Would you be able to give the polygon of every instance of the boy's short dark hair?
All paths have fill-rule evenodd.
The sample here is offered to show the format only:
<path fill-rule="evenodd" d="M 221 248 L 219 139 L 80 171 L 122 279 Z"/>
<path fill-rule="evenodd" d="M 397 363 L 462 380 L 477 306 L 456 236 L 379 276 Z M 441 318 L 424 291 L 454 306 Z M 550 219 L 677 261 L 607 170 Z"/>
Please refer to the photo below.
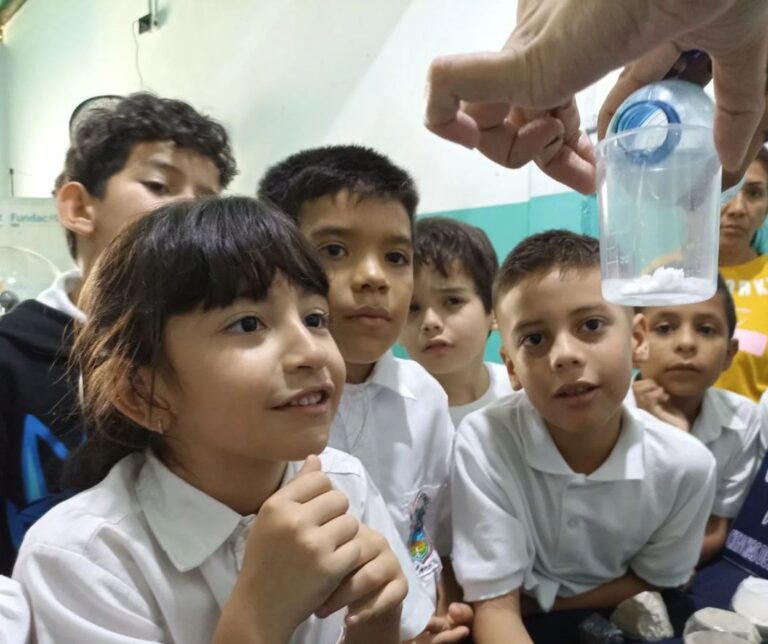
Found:
<path fill-rule="evenodd" d="M 219 183 L 223 189 L 228 185 L 237 172 L 228 134 L 220 123 L 200 113 L 184 101 L 157 97 L 149 92 L 130 94 L 109 108 L 94 108 L 72 134 L 71 144 L 66 154 L 64 168 L 56 180 L 54 191 L 69 181 L 81 182 L 89 193 L 100 198 L 104 196 L 108 180 L 122 170 L 131 152 L 136 145 L 147 142 L 173 141 L 179 147 L 193 151 L 211 160 L 219 171 Z M 71 256 L 76 259 L 76 236 L 70 231 L 66 231 L 67 241 Z"/>
<path fill-rule="evenodd" d="M 494 286 L 493 296 L 495 302 L 520 281 L 534 273 L 558 269 L 561 274 L 573 270 L 591 269 L 600 266 L 599 243 L 595 238 L 565 230 L 551 230 L 530 236 L 519 243 L 509 254 L 504 261 L 498 273 Z"/>
<path fill-rule="evenodd" d="M 417 220 L 414 227 L 414 262 L 416 270 L 427 265 L 445 277 L 449 277 L 450 273 L 457 266 L 471 278 L 487 313 L 492 312 L 492 295 L 493 283 L 498 267 L 497 255 L 486 233 L 481 229 L 456 219 L 445 217 L 425 217 Z"/>
<path fill-rule="evenodd" d="M 734 301 L 731 292 L 722 276 L 718 272 L 717 279 L 717 285 L 714 297 L 720 296 L 722 300 L 727 324 L 728 337 L 729 341 L 734 336 L 737 323 L 737 315 Z M 639 313 L 645 309 L 650 307 L 635 307 L 635 311 Z"/>
<path fill-rule="evenodd" d="M 369 148 L 357 145 L 334 145 L 303 150 L 270 167 L 259 182 L 258 197 L 274 204 L 298 223 L 302 206 L 307 202 L 327 196 L 334 196 L 344 190 L 361 199 L 375 199 L 400 202 L 405 209 L 412 223 L 419 199 L 414 181 L 406 171 L 392 163 L 389 158 Z"/>
<path fill-rule="evenodd" d="M 716 295 L 720 295 L 722 299 L 727 322 L 728 334 L 728 338 L 730 339 L 734 337 L 737 321 L 737 315 L 734 301 L 731 292 L 722 276 L 718 273 Z"/>

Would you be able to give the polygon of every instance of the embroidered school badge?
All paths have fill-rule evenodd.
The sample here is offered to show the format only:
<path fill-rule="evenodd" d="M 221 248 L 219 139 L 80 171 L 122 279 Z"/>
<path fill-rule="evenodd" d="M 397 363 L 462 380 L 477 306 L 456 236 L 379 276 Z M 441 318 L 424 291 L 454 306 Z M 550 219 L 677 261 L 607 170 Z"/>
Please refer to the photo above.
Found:
<path fill-rule="evenodd" d="M 428 561 L 433 551 L 433 546 L 428 534 L 424 525 L 424 519 L 428 507 L 430 503 L 430 497 L 421 490 L 413 501 L 410 513 L 410 533 L 408 543 L 409 554 L 414 562 L 418 564 L 423 564 Z"/>

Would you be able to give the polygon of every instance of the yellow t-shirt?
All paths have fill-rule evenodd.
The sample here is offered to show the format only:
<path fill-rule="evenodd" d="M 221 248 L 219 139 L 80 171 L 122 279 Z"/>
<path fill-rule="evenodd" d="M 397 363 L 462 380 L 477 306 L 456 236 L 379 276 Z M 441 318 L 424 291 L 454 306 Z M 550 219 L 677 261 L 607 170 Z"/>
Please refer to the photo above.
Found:
<path fill-rule="evenodd" d="M 746 396 L 757 402 L 762 394 L 768 387 L 768 255 L 762 255 L 750 262 L 733 266 L 721 266 L 719 270 L 733 296 L 737 314 L 737 326 L 735 336 L 739 341 L 739 350 L 730 368 L 720 376 L 715 386 L 730 390 Z"/>

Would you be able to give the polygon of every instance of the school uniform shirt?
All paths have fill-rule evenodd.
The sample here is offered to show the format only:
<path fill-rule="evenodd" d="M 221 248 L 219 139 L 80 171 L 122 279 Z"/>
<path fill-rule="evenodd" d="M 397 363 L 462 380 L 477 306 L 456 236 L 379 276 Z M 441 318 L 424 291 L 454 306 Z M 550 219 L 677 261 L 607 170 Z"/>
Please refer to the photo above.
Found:
<path fill-rule="evenodd" d="M 457 428 L 464 417 L 470 413 L 486 406 L 498 399 L 512 393 L 512 389 L 507 370 L 505 365 L 497 363 L 486 362 L 485 365 L 488 372 L 490 381 L 489 386 L 485 393 L 477 400 L 467 404 L 448 407 L 453 424 Z"/>
<path fill-rule="evenodd" d="M 715 458 L 717 470 L 717 481 L 714 505 L 712 511 L 714 515 L 731 519 L 736 517 L 746 496 L 759 464 L 760 442 L 760 416 L 758 406 L 748 398 L 728 391 L 712 387 L 706 391 L 699 415 L 693 424 L 690 433 L 707 447 Z"/>
<path fill-rule="evenodd" d="M 70 300 L 69 294 L 78 288 L 81 278 L 78 270 L 59 275 L 54 283 L 34 300 L 26 300 L 0 318 L 0 574 L 10 575 L 17 552 L 27 529 L 49 509 L 69 495 L 59 484 L 64 462 L 83 439 L 83 430 L 78 408 L 76 378 L 69 367 L 73 319 L 84 320 L 84 315 Z"/>
<path fill-rule="evenodd" d="M 24 644 L 28 641 L 30 626 L 30 611 L 25 597 L 19 584 L 4 576 L 0 576 L 0 641 L 4 644 Z"/>
<path fill-rule="evenodd" d="M 362 462 L 381 494 L 389 510 L 401 539 L 407 545 L 413 563 L 425 588 L 434 601 L 436 597 L 436 585 L 441 569 L 440 555 L 449 555 L 451 547 L 448 488 L 453 428 L 448 411 L 447 396 L 438 382 L 415 361 L 397 359 L 388 352 L 378 361 L 366 382 L 359 384 L 345 384 L 341 402 L 330 431 L 329 446 L 350 453 Z"/>
<path fill-rule="evenodd" d="M 467 417 L 457 432 L 451 485 L 454 537 L 453 565 L 466 600 L 477 601 L 501 596 L 517 589 L 536 598 L 543 610 L 550 611 L 557 596 L 579 595 L 632 571 L 653 586 L 676 587 L 688 582 L 697 563 L 715 491 L 715 462 L 710 452 L 697 440 L 682 431 L 675 432 L 645 412 L 624 407 L 620 437 L 607 459 L 596 471 L 588 475 L 574 473 L 558 451 L 541 417 L 524 394 L 507 397 Z"/>
<path fill-rule="evenodd" d="M 25 588 L 31 607 L 37 644 L 127 643 L 208 644 L 241 569 L 249 531 L 256 517 L 242 516 L 175 475 L 150 452 L 132 454 L 118 462 L 100 484 L 56 506 L 31 528 L 23 542 L 13 576 Z M 409 565 L 408 555 L 400 543 L 382 499 L 357 460 L 329 448 L 321 454 L 322 470 L 329 476 L 334 487 L 349 497 L 349 514 L 387 537 L 407 576 L 410 590 L 403 606 L 401 626 L 403 639 L 409 639 L 424 629 L 433 609 Z M 344 610 L 322 620 L 313 615 L 299 626 L 290 640 L 291 644 L 335 644 L 343 635 Z M 302 463 L 289 463 L 283 484 L 296 475 Z"/>
<path fill-rule="evenodd" d="M 735 336 L 739 341 L 739 349 L 729 369 L 724 372 L 716 382 L 715 386 L 742 394 L 757 402 L 762 394 L 768 387 L 768 255 L 761 255 L 754 259 L 741 265 L 729 266 L 721 266 L 719 270 L 733 297 L 737 314 L 737 324 Z"/>
<path fill-rule="evenodd" d="M 762 396 L 759 403 L 760 417 L 761 437 L 760 446 L 758 454 L 758 463 L 761 463 L 768 449 L 768 390 Z"/>

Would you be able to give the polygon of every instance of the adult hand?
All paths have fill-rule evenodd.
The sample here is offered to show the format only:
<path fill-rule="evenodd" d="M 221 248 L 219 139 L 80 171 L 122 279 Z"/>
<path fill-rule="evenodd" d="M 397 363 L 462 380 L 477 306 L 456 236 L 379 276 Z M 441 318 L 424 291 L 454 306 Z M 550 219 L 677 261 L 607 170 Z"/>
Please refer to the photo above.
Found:
<path fill-rule="evenodd" d="M 547 174 L 584 193 L 594 189 L 594 162 L 589 144 L 579 130 L 579 116 L 572 96 L 619 65 L 630 63 L 600 114 L 603 132 L 614 110 L 635 88 L 664 77 L 684 50 L 703 49 L 712 57 L 717 107 L 715 126 L 716 144 L 726 170 L 740 169 L 765 109 L 766 65 L 768 61 L 768 4 L 762 0 L 634 0 L 630 3 L 605 0 L 519 0 L 517 25 L 501 52 L 449 56 L 435 60 L 430 68 L 426 116 L 427 127 L 445 138 L 476 149 L 503 166 L 516 167 L 534 159 Z"/>

